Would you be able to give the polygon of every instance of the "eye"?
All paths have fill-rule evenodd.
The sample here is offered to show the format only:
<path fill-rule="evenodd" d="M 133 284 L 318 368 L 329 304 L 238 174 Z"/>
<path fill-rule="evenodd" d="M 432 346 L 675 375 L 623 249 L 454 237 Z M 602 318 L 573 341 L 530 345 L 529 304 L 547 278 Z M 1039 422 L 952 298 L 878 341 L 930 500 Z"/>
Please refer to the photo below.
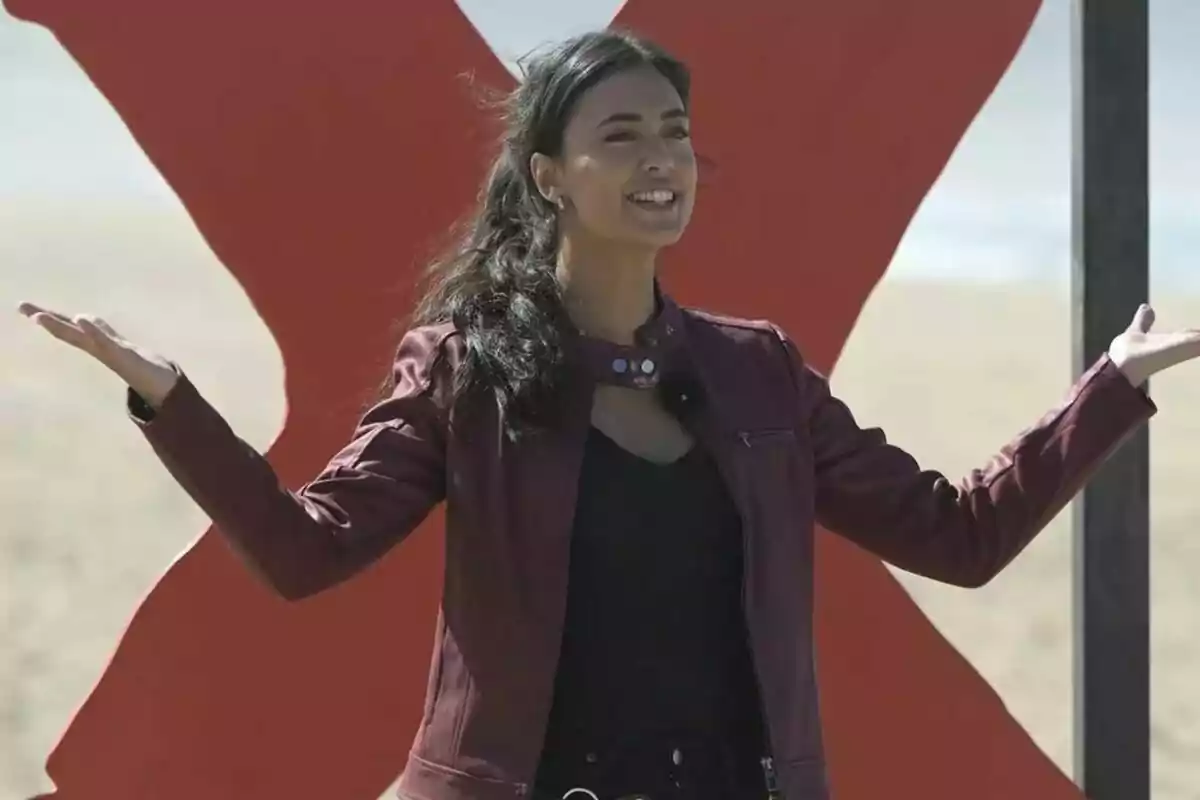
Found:
<path fill-rule="evenodd" d="M 682 140 L 690 139 L 690 133 L 686 126 L 675 126 L 666 132 L 667 137 Z"/>
<path fill-rule="evenodd" d="M 631 141 L 636 138 L 636 132 L 626 130 L 624 131 L 615 131 L 606 135 L 603 140 L 606 142 L 616 142 Z"/>

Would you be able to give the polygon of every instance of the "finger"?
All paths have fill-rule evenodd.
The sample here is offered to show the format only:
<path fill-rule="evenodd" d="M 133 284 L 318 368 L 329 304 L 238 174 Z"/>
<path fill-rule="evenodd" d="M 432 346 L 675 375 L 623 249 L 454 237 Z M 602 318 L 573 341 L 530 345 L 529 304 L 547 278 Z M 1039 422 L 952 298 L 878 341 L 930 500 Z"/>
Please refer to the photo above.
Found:
<path fill-rule="evenodd" d="M 93 318 L 95 326 L 107 336 L 114 341 L 120 342 L 125 340 L 109 323 L 102 318 L 96 317 Z"/>
<path fill-rule="evenodd" d="M 1142 303 L 1135 313 L 1130 329 L 1131 330 L 1142 333 L 1148 333 L 1153 325 L 1155 320 L 1155 312 L 1148 304 Z"/>
<path fill-rule="evenodd" d="M 18 307 L 18 311 L 31 320 L 40 315 L 46 315 L 52 317 L 65 324 L 72 324 L 70 319 L 65 315 L 28 302 L 22 302 Z"/>
<path fill-rule="evenodd" d="M 94 345 L 91 339 L 86 333 L 71 322 L 60 315 L 50 312 L 36 312 L 30 317 L 32 321 L 57 339 L 78 348 L 90 352 Z"/>
<path fill-rule="evenodd" d="M 79 328 L 87 339 L 89 343 L 84 349 L 92 355 L 105 363 L 111 363 L 126 347 L 127 343 L 103 320 L 93 315 L 77 315 L 73 320 L 75 326 Z"/>
<path fill-rule="evenodd" d="M 100 343 L 115 344 L 123 341 L 121 336 L 103 319 L 93 315 L 85 314 L 76 316 L 73 321 L 77 326 L 91 337 Z"/>
<path fill-rule="evenodd" d="M 1169 335 L 1164 338 L 1161 352 L 1164 362 L 1172 365 L 1200 358 L 1200 331 L 1188 330 Z"/>
<path fill-rule="evenodd" d="M 1195 358 L 1200 357 L 1200 330 L 1187 330 L 1182 335 L 1184 340 L 1183 345 L 1189 352 L 1191 358 Z"/>

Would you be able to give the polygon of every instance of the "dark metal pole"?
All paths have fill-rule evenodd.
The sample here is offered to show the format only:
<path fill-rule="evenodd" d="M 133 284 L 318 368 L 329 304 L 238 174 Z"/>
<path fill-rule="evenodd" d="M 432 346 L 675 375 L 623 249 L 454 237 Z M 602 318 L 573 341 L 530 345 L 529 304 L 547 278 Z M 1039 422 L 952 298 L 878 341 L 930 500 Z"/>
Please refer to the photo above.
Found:
<path fill-rule="evenodd" d="M 1148 0 L 1073 0 L 1073 257 L 1074 363 L 1080 371 L 1105 352 L 1112 338 L 1128 325 L 1138 304 L 1148 297 Z M 1144 428 L 1120 450 L 1084 490 L 1075 508 L 1074 559 L 1075 643 L 1074 654 L 1076 779 L 1091 800 L 1150 800 L 1149 585 L 1149 437 Z"/>

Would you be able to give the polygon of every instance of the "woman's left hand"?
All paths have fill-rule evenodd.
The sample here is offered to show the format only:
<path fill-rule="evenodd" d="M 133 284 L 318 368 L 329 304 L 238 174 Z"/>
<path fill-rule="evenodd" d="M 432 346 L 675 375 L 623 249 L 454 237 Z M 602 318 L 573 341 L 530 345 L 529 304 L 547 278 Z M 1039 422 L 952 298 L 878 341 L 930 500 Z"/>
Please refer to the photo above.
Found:
<path fill-rule="evenodd" d="M 1185 361 L 1200 358 L 1200 330 L 1194 329 L 1172 332 L 1150 332 L 1156 316 L 1151 306 L 1143 304 L 1138 309 L 1130 326 L 1113 340 L 1108 351 L 1108 356 L 1135 386 L 1143 384 L 1151 375 Z"/>

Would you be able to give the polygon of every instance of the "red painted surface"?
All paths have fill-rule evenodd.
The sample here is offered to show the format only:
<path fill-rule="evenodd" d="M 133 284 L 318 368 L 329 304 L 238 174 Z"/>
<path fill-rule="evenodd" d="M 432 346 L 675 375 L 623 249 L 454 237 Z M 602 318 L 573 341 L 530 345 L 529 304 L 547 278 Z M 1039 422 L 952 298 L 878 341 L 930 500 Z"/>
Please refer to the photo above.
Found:
<path fill-rule="evenodd" d="M 413 273 L 475 196 L 492 134 L 459 74 L 470 68 L 482 84 L 507 88 L 513 80 L 450 0 L 257 3 L 234 0 L 168 4 L 149 0 L 5 0 L 13 13 L 49 26 L 122 116 L 137 140 L 177 192 L 213 250 L 243 286 L 277 340 L 287 365 L 288 417 L 269 458 L 293 486 L 313 474 L 346 438 L 364 397 L 385 369 L 394 344 L 393 322 L 410 308 Z M 668 45 L 694 67 L 696 147 L 712 161 L 689 234 L 666 258 L 666 283 L 680 300 L 784 324 L 819 368 L 830 369 L 915 210 L 1019 47 L 1040 0 L 859 0 L 852 2 L 629 0 L 617 21 Z M 441 515 L 361 578 L 310 602 L 289 606 L 261 589 L 211 531 L 174 566 L 138 609 L 107 670 L 48 761 L 59 800 L 374 799 L 400 771 L 420 712 L 439 588 Z M 879 562 L 825 533 L 819 544 L 818 650 L 825 726 L 835 795 L 843 800 L 1082 797 L 1030 740 L 987 684 L 938 633 Z"/>

